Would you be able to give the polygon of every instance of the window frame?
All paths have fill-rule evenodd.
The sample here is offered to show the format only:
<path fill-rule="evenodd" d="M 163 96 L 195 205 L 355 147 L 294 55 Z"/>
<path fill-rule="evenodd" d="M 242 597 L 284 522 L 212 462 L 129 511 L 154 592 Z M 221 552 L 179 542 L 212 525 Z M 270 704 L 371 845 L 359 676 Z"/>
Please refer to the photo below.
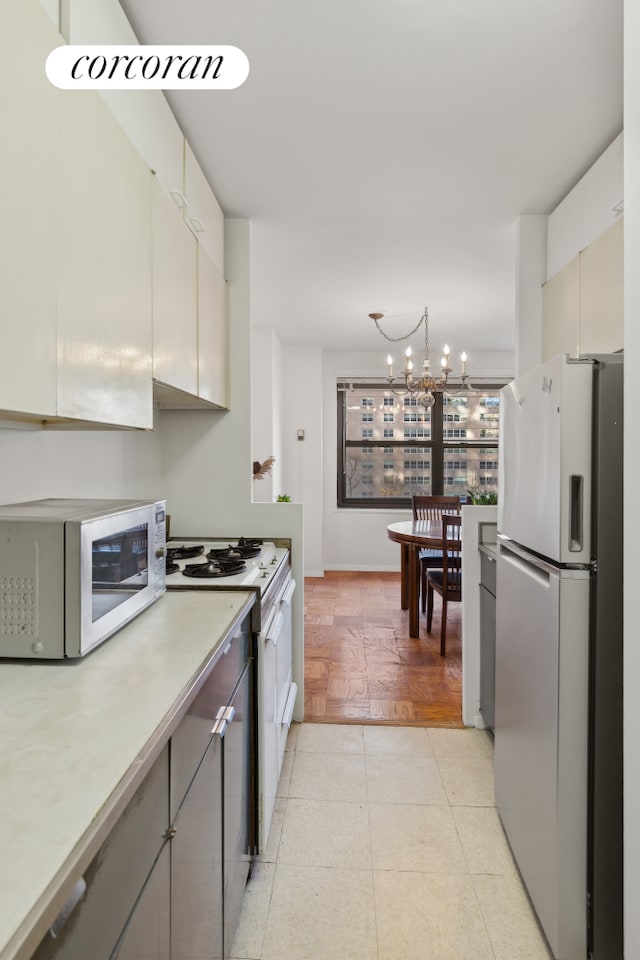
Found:
<path fill-rule="evenodd" d="M 470 440 L 466 438 L 445 437 L 445 431 L 451 428 L 451 421 L 445 420 L 444 394 L 436 392 L 434 405 L 431 409 L 430 438 L 403 436 L 406 423 L 402 418 L 398 438 L 391 440 L 388 436 L 380 440 L 367 439 L 366 444 L 370 451 L 386 448 L 385 454 L 390 455 L 389 448 L 393 447 L 402 463 L 407 455 L 421 459 L 428 455 L 421 451 L 430 449 L 431 463 L 429 472 L 431 480 L 431 494 L 436 495 L 450 494 L 456 484 L 445 484 L 446 449 L 494 449 L 498 460 L 498 438 L 489 437 Z M 347 497 L 345 480 L 346 452 L 348 447 L 362 448 L 362 440 L 346 440 L 346 405 L 347 385 L 354 381 L 337 381 L 337 507 L 341 509 L 396 509 L 405 510 L 411 508 L 411 497 Z M 498 391 L 508 383 L 511 378 L 484 380 L 476 377 L 474 381 L 480 390 Z M 356 385 L 358 390 L 371 390 L 388 389 L 388 384 L 384 381 L 369 380 Z M 414 403 L 406 404 L 402 397 L 398 397 L 398 410 L 417 410 Z M 412 421 L 413 428 L 420 426 L 420 422 Z M 415 453 L 415 449 L 420 449 L 419 458 Z M 466 495 L 466 488 L 460 492 Z"/>

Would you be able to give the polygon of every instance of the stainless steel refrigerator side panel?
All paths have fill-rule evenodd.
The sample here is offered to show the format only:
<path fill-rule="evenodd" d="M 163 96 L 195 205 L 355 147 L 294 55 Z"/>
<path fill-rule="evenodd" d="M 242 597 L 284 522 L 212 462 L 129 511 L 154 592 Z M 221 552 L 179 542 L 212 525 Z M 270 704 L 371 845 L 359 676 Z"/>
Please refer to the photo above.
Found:
<path fill-rule="evenodd" d="M 591 728 L 591 805 L 590 816 L 592 836 L 589 889 L 592 907 L 591 940 L 594 960 L 623 957 L 623 809 L 622 805 L 623 745 L 622 711 L 623 669 L 623 557 L 622 552 L 623 526 L 623 365 L 621 356 L 603 358 L 596 368 L 594 439 L 594 536 L 598 570 L 592 595 Z"/>
<path fill-rule="evenodd" d="M 590 573 L 587 569 L 562 571 L 539 561 L 532 562 L 512 552 L 503 541 L 498 549 L 497 596 L 509 596 L 510 603 L 499 607 L 496 638 L 495 765 L 496 802 L 503 825 L 530 896 L 555 956 L 564 960 L 584 960 L 586 952 L 587 777 L 588 699 L 588 630 Z"/>
<path fill-rule="evenodd" d="M 498 510 L 498 530 L 517 542 L 541 555 L 559 563 L 586 564 L 591 560 L 589 505 L 591 501 L 591 423 L 593 363 L 589 361 L 568 363 L 565 355 L 560 355 L 524 374 L 501 390 L 500 421 L 500 455 Z"/>

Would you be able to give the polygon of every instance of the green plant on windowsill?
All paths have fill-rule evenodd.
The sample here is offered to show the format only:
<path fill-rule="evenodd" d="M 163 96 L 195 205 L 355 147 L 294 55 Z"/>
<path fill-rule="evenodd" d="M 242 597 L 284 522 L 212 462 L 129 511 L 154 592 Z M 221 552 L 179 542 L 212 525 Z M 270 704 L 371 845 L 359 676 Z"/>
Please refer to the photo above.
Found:
<path fill-rule="evenodd" d="M 276 502 L 291 502 L 291 496 L 286 494 L 281 494 L 276 497 Z"/>
<path fill-rule="evenodd" d="M 498 501 L 496 492 L 479 493 L 478 491 L 467 490 L 468 498 L 471 504 L 476 505 L 496 505 Z"/>

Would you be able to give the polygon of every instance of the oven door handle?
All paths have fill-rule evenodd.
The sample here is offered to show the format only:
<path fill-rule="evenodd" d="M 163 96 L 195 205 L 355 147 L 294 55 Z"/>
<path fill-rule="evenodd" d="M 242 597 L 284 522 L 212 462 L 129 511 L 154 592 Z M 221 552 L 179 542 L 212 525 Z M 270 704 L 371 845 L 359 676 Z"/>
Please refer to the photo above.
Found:
<path fill-rule="evenodd" d="M 288 606 L 291 601 L 296 588 L 296 582 L 292 577 L 288 582 L 288 584 L 281 598 L 280 603 Z"/>
<path fill-rule="evenodd" d="M 276 646 L 285 621 L 284 615 L 279 611 L 271 622 L 269 631 L 267 634 L 267 642 L 271 641 Z"/>

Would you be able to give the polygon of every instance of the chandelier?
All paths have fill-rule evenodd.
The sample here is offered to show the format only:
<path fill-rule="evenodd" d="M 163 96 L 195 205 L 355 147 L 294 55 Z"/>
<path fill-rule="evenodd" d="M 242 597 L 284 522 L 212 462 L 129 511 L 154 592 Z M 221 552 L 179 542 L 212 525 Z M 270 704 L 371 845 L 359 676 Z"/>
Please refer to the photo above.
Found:
<path fill-rule="evenodd" d="M 439 371 L 435 374 L 431 369 L 429 350 L 428 310 L 426 306 L 416 326 L 406 334 L 399 337 L 391 337 L 382 328 L 379 322 L 383 317 L 383 313 L 370 313 L 369 317 L 373 320 L 379 332 L 387 341 L 398 342 L 406 340 L 417 332 L 422 324 L 424 327 L 424 358 L 420 377 L 415 374 L 411 346 L 407 347 L 405 352 L 404 383 L 403 389 L 396 390 L 394 386 L 397 381 L 393 369 L 393 357 L 388 353 L 387 360 L 387 379 L 394 395 L 408 394 L 418 403 L 426 408 L 431 407 L 435 401 L 434 393 L 446 391 L 456 393 L 470 389 L 466 368 L 467 356 L 465 352 L 460 353 L 461 371 L 457 378 L 462 383 L 455 391 L 448 390 L 448 383 L 452 370 L 449 364 L 450 348 L 444 345 Z"/>

